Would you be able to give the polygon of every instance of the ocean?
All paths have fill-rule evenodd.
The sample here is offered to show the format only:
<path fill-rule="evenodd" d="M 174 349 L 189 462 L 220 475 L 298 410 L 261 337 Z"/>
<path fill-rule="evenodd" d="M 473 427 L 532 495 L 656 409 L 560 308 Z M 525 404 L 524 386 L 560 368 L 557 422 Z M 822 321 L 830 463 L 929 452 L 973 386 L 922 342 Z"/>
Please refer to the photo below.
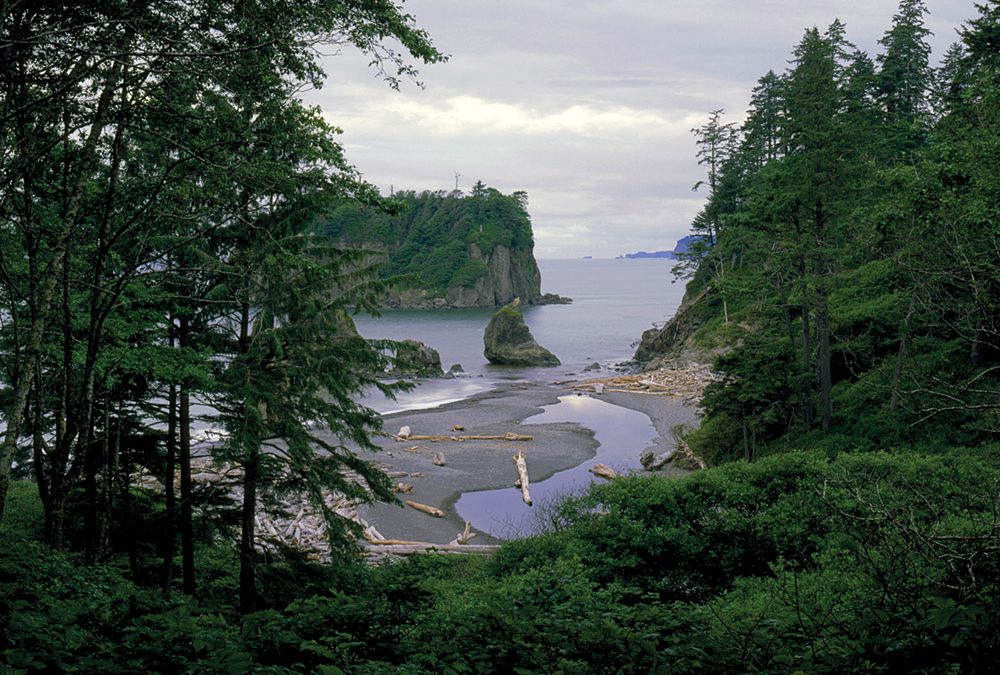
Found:
<path fill-rule="evenodd" d="M 389 401 L 380 396 L 367 396 L 364 403 L 384 414 L 409 409 L 433 407 L 492 389 L 498 381 L 525 380 L 553 381 L 580 377 L 585 367 L 597 361 L 606 375 L 614 365 L 630 360 L 642 332 L 674 315 L 684 293 L 684 284 L 671 274 L 672 261 L 660 259 L 539 259 L 543 291 L 573 298 L 573 304 L 523 307 L 525 321 L 537 342 L 558 356 L 563 365 L 552 368 L 518 368 L 490 366 L 483 355 L 483 333 L 494 309 L 385 310 L 381 317 L 355 316 L 359 332 L 367 338 L 416 339 L 439 351 L 445 369 L 460 363 L 465 374 L 454 379 L 423 380 L 414 391 L 400 395 L 396 401 Z"/>

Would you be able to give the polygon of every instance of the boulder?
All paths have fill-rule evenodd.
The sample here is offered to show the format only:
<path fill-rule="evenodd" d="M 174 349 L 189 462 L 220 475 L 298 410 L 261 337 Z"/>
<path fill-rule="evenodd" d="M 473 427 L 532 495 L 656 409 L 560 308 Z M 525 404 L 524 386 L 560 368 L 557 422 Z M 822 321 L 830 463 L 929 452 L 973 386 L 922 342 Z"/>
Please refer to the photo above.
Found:
<path fill-rule="evenodd" d="M 484 332 L 484 355 L 491 364 L 514 366 L 557 366 L 561 363 L 556 356 L 535 341 L 524 321 L 520 309 L 520 300 L 516 297 L 513 302 L 503 307 L 494 314 Z"/>
<path fill-rule="evenodd" d="M 443 375 L 440 356 L 436 350 L 421 342 L 407 339 L 400 342 L 397 348 L 394 365 L 391 375 L 396 376 L 439 377 Z"/>

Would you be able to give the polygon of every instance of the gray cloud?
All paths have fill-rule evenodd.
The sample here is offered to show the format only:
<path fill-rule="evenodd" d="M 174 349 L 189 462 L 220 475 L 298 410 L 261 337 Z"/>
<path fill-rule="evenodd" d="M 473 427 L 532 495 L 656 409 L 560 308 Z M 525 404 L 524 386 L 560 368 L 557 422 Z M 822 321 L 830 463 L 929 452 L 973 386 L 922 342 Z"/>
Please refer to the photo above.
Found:
<path fill-rule="evenodd" d="M 847 24 L 849 38 L 873 56 L 897 6 L 895 0 L 800 2 L 793 0 L 659 0 L 573 1 L 410 0 L 404 7 L 451 58 L 450 62 L 420 69 L 425 89 L 407 86 L 395 93 L 375 78 L 363 56 L 346 53 L 326 59 L 328 86 L 308 95 L 309 102 L 320 105 L 331 122 L 344 129 L 343 141 L 349 158 L 371 182 L 383 189 L 448 190 L 455 187 L 454 171 L 462 173 L 458 186 L 467 190 L 478 178 L 502 191 L 527 190 L 536 235 L 536 253 L 541 257 L 611 256 L 632 250 L 668 248 L 683 235 L 704 198 L 689 189 L 700 176 L 690 129 L 701 123 L 710 109 L 725 108 L 731 119 L 740 119 L 757 78 L 770 69 L 782 72 L 805 27 L 827 25 L 838 17 Z M 955 37 L 955 28 L 976 14 L 972 0 L 928 0 L 928 27 L 936 33 L 932 43 L 938 56 Z"/>

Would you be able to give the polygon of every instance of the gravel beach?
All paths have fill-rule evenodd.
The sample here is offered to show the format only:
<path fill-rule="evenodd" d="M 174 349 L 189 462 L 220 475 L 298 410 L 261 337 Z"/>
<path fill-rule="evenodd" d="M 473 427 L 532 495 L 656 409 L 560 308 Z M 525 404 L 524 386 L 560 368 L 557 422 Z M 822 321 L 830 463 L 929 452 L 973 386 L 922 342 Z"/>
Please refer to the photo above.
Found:
<path fill-rule="evenodd" d="M 384 431 L 393 435 L 406 425 L 414 435 L 452 436 L 471 435 L 500 436 L 508 432 L 532 435 L 532 441 L 472 440 L 395 440 L 389 436 L 380 440 L 381 452 L 364 454 L 365 459 L 380 462 L 396 481 L 413 487 L 411 492 L 398 496 L 445 511 L 444 518 L 433 517 L 407 506 L 380 504 L 362 508 L 361 515 L 386 538 L 443 544 L 453 540 L 465 525 L 453 507 L 460 493 L 513 486 L 516 478 L 512 457 L 520 448 L 527 458 L 532 483 L 539 483 L 555 473 L 578 465 L 595 456 L 598 444 L 585 421 L 521 425 L 522 421 L 542 412 L 542 407 L 558 403 L 560 397 L 577 395 L 568 386 L 530 382 L 503 383 L 495 390 L 431 409 L 400 412 L 384 417 Z M 696 422 L 695 410 L 676 398 L 611 392 L 600 397 L 602 401 L 648 414 L 658 435 L 647 448 L 634 448 L 635 461 L 644 449 L 660 453 L 672 447 L 671 426 Z M 472 543 L 485 544 L 495 541 L 488 535 L 479 531 Z M 445 466 L 432 464 L 434 453 L 444 454 Z M 452 430 L 455 425 L 462 427 L 461 431 Z"/>

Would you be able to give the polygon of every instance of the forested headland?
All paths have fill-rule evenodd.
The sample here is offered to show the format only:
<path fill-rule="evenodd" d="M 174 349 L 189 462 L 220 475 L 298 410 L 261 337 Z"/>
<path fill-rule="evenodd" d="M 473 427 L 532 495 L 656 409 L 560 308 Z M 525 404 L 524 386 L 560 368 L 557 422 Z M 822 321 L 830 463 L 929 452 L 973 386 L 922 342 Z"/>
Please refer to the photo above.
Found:
<path fill-rule="evenodd" d="M 539 269 L 533 255 L 534 245 L 526 193 L 520 192 L 506 195 L 478 181 L 469 193 L 396 192 L 390 202 L 391 210 L 382 207 L 366 207 L 355 202 L 345 202 L 333 210 L 322 225 L 324 234 L 357 246 L 372 247 L 386 256 L 379 272 L 382 278 L 391 279 L 391 288 L 382 303 L 392 306 L 419 306 L 484 307 L 503 306 L 519 296 L 525 304 L 541 300 Z"/>
<path fill-rule="evenodd" d="M 940 67 L 931 67 L 921 0 L 903 0 L 874 57 L 855 50 L 842 23 L 806 31 L 786 70 L 760 78 L 745 123 L 728 124 L 720 110 L 695 132 L 708 196 L 682 269 L 691 276 L 687 301 L 673 324 L 646 337 L 649 357 L 710 354 L 724 379 L 706 391 L 703 425 L 682 438 L 714 467 L 680 479 L 623 477 L 571 497 L 540 515 L 541 534 L 506 544 L 490 557 L 422 556 L 374 567 L 360 562 L 346 521 L 328 506 L 331 490 L 357 500 L 394 498 L 389 476 L 350 453 L 349 445 L 370 447 L 380 417 L 353 402 L 360 387 L 380 385 L 393 345 L 366 341 L 354 332 L 348 312 L 377 306 L 386 288 L 370 251 L 316 229 L 348 197 L 370 208 L 383 200 L 347 164 L 333 129 L 295 97 L 301 86 L 322 80 L 316 49 L 322 44 L 350 45 L 370 55 L 393 86 L 413 73 L 409 62 L 444 58 L 397 4 L 387 1 L 228 3 L 173 1 L 141 5 L 8 3 L 1 18 L 0 282 L 4 440 L 0 456 L 0 669 L 16 672 L 840 672 L 994 672 L 1000 669 L 1000 473 L 997 436 L 1000 383 L 1000 2 L 980 4 Z M 289 547 L 258 548 L 257 515 L 284 510 L 290 493 L 321 511 L 331 531 L 332 560 L 320 564 Z M 228 481 L 221 489 L 191 489 L 194 403 L 211 404 L 220 441 L 211 445 Z M 161 484 L 139 484 L 140 466 Z M 381 44 L 393 37 L 408 57 Z"/>

